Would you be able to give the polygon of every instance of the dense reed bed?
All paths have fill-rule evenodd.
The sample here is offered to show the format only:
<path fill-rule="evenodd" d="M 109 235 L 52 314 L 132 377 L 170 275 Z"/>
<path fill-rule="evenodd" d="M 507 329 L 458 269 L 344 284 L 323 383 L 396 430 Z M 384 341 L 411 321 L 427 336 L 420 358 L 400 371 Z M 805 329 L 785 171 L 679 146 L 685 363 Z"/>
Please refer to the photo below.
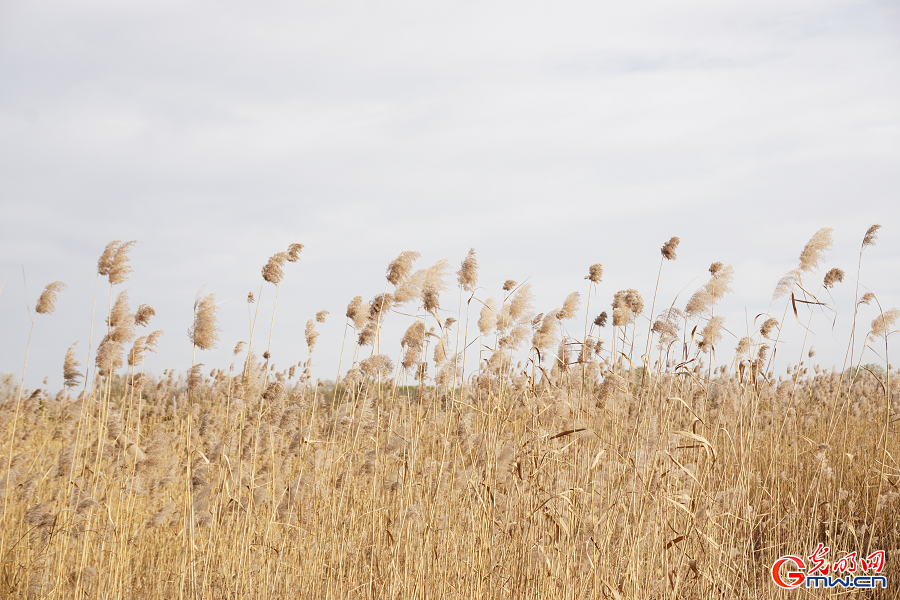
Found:
<path fill-rule="evenodd" d="M 601 264 L 589 265 L 582 293 L 571 293 L 560 307 L 536 315 L 529 285 L 508 280 L 494 299 L 477 287 L 477 261 L 472 250 L 454 275 L 447 261 L 415 271 L 416 252 L 405 252 L 388 265 L 386 289 L 368 302 L 357 296 L 347 307 L 342 377 L 326 383 L 304 363 L 277 372 L 269 365 L 269 345 L 278 323 L 256 324 L 235 350 L 236 364 L 227 369 L 202 367 L 196 355 L 220 343 L 214 295 L 198 295 L 188 341 L 196 350 L 195 361 L 154 379 L 142 373 L 143 356 L 155 346 L 151 306 L 131 310 L 128 295 L 116 289 L 128 278 L 131 243 L 111 242 L 97 266 L 110 285 L 108 317 L 94 327 L 91 369 L 82 368 L 73 349 L 63 365 L 67 387 L 56 395 L 24 389 L 7 376 L 0 391 L 1 594 L 10 598 L 779 598 L 791 593 L 827 597 L 833 591 L 779 591 L 770 577 L 771 563 L 784 554 L 806 555 L 824 541 L 835 559 L 848 552 L 888 551 L 885 573 L 895 587 L 898 501 L 897 380 L 886 355 L 898 310 L 882 310 L 874 294 L 857 295 L 856 306 L 876 315 L 864 340 L 849 334 L 846 366 L 832 371 L 803 363 L 773 373 L 773 350 L 784 327 L 827 309 L 821 291 L 844 280 L 843 271 L 820 269 L 832 232 L 824 228 L 804 247 L 798 268 L 779 282 L 772 305 L 732 353 L 722 341 L 723 319 L 714 312 L 733 278 L 731 267 L 717 262 L 682 310 L 653 295 L 649 311 L 639 291 L 624 288 L 602 312 L 593 291 L 604 275 Z M 303 248 L 297 243 L 265 263 L 261 290 L 247 297 L 252 315 L 263 301 L 277 304 L 279 285 Z M 387 318 L 409 321 L 398 356 L 389 356 L 382 326 Z M 48 285 L 35 312 L 51 315 L 63 284 Z M 316 346 L 316 324 L 331 316 L 322 310 L 306 326 L 309 352 Z M 677 237 L 661 248 L 660 270 L 676 257 Z M 875 242 L 875 225 L 866 234 L 859 254 Z M 458 304 L 454 317 L 441 306 Z"/>

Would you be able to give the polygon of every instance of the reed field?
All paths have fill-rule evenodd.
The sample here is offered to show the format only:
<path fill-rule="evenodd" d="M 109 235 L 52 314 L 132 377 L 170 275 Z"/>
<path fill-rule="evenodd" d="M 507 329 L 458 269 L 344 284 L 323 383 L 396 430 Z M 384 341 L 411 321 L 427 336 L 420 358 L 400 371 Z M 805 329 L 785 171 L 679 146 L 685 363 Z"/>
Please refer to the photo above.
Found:
<path fill-rule="evenodd" d="M 15 598 L 284 598 L 472 598 L 752 599 L 826 597 L 896 597 L 900 463 L 896 374 L 890 365 L 889 340 L 900 314 L 858 283 L 858 274 L 827 267 L 824 256 L 832 244 L 831 228 L 824 228 L 803 247 L 798 266 L 777 284 L 770 307 L 758 307 L 751 335 L 732 342 L 716 307 L 731 290 L 733 267 L 713 262 L 708 278 L 675 304 L 659 292 L 624 288 L 609 299 L 593 293 L 604 275 L 601 264 L 585 265 L 581 290 L 561 290 L 559 307 L 535 307 L 530 283 L 507 282 L 498 290 L 480 288 L 475 251 L 456 265 L 445 260 L 420 269 L 417 252 L 405 252 L 387 265 L 384 291 L 308 317 L 305 342 L 311 355 L 324 319 L 346 321 L 340 375 L 316 372 L 307 359 L 283 371 L 272 368 L 269 348 L 278 328 L 278 289 L 284 277 L 293 277 L 304 246 L 296 244 L 264 261 L 261 281 L 248 281 L 249 330 L 221 332 L 214 294 L 198 293 L 192 326 L 183 344 L 194 344 L 194 365 L 176 364 L 157 378 L 144 373 L 143 360 L 162 332 L 153 330 L 154 309 L 123 292 L 134 242 L 111 242 L 99 258 L 96 303 L 87 365 L 79 364 L 74 346 L 61 366 L 66 386 L 57 393 L 24 389 L 19 374 L 0 381 L 0 595 Z M 887 590 L 779 590 L 771 578 L 772 562 L 784 555 L 807 556 L 822 542 L 831 549 L 828 559 L 886 551 Z M 784 343 L 782 330 L 809 327 L 813 314 L 853 313 L 854 330 L 836 333 L 847 341 L 845 365 L 822 370 L 809 348 Z M 30 316 L 50 329 L 63 282 L 47 285 Z M 238 341 L 232 365 L 202 365 L 204 350 Z M 855 305 L 834 307 L 827 292 L 833 285 L 856 286 Z M 677 257 L 678 237 L 662 245 L 658 272 Z M 861 236 L 860 265 L 877 237 L 877 224 Z M 385 320 L 404 324 L 403 340 L 386 339 Z M 256 318 L 261 304 L 273 308 L 271 323 Z"/>

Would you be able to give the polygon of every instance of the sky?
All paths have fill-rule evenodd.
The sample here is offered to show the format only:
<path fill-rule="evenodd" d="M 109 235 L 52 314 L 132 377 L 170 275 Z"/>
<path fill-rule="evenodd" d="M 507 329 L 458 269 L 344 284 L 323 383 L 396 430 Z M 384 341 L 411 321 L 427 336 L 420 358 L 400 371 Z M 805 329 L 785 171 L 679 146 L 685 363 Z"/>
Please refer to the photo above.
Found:
<path fill-rule="evenodd" d="M 455 268 L 473 247 L 480 263 L 478 299 L 501 295 L 506 278 L 532 283 L 538 313 L 558 307 L 572 290 L 587 295 L 588 265 L 602 263 L 606 272 L 591 301 L 591 315 L 608 308 L 616 290 L 636 287 L 651 305 L 660 263 L 659 247 L 672 235 L 682 238 L 677 260 L 663 264 L 656 306 L 683 306 L 714 260 L 735 266 L 734 290 L 719 305 L 728 332 L 716 362 L 724 364 L 759 313 L 783 314 L 784 301 L 770 305 L 775 283 L 796 264 L 806 241 L 821 227 L 834 227 L 834 244 L 812 286 L 833 266 L 848 271 L 806 329 L 789 319 L 779 356 L 795 364 L 811 344 L 823 366 L 843 365 L 852 321 L 860 243 L 869 225 L 882 224 L 877 243 L 863 254 L 859 283 L 876 294 L 883 309 L 900 305 L 900 5 L 892 1 L 801 0 L 714 2 L 261 2 L 0 0 L 0 373 L 25 374 L 26 386 L 60 389 L 65 348 L 77 340 L 82 364 L 101 336 L 111 287 L 96 277 L 96 261 L 110 240 L 135 240 L 127 288 L 132 308 L 147 302 L 158 311 L 149 328 L 166 332 L 146 369 L 188 369 L 193 361 L 227 369 L 235 342 L 249 339 L 247 291 L 260 292 L 260 270 L 270 256 L 297 241 L 306 245 L 299 263 L 289 264 L 278 297 L 271 355 L 279 369 L 307 359 L 304 324 L 320 310 L 330 310 L 313 355 L 313 377 L 332 379 L 348 366 L 348 351 L 341 352 L 346 304 L 357 294 L 367 300 L 385 290 L 384 269 L 404 249 L 421 252 L 420 268 L 446 257 Z M 188 336 L 195 296 L 202 289 L 220 301 L 221 346 L 194 356 Z M 29 346 L 29 312 L 45 284 L 59 280 L 67 284 L 54 315 L 37 315 Z M 269 333 L 275 288 L 265 284 L 254 346 Z M 385 330 L 395 362 L 410 316 L 390 315 Z M 458 294 L 454 278 L 440 301 L 447 317 L 456 314 Z M 877 313 L 864 306 L 860 335 Z"/>

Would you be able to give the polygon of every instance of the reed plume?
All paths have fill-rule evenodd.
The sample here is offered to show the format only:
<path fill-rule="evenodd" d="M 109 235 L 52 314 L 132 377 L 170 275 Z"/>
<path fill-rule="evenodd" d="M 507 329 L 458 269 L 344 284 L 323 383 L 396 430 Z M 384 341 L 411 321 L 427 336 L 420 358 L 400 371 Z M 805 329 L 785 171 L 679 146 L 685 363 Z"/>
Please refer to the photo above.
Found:
<path fill-rule="evenodd" d="M 98 260 L 98 274 L 107 277 L 110 284 L 113 285 L 121 284 L 127 280 L 127 275 L 131 273 L 130 260 L 128 254 L 137 241 L 122 242 L 119 240 L 114 240 L 108 244 Z"/>
<path fill-rule="evenodd" d="M 874 224 L 869 228 L 864 236 L 861 248 L 863 249 L 868 246 L 875 245 L 875 241 L 877 238 L 877 232 L 882 226 L 878 224 Z"/>
<path fill-rule="evenodd" d="M 833 242 L 832 236 L 833 228 L 829 227 L 824 227 L 816 232 L 806 245 L 801 253 L 799 270 L 802 272 L 807 272 L 818 268 L 825 252 L 831 249 Z"/>
<path fill-rule="evenodd" d="M 484 304 L 481 310 L 477 324 L 482 336 L 487 336 L 496 326 L 498 321 L 497 302 L 495 298 L 489 298 Z"/>
<path fill-rule="evenodd" d="M 129 366 L 133 367 L 141 363 L 144 358 L 143 354 L 147 349 L 147 336 L 139 336 L 134 342 L 133 346 L 128 353 L 127 362 Z"/>
<path fill-rule="evenodd" d="M 721 330 L 724 323 L 724 316 L 718 315 L 710 317 L 707 323 L 701 331 L 702 341 L 698 344 L 698 348 L 705 353 L 709 353 L 721 339 Z"/>
<path fill-rule="evenodd" d="M 113 340 L 108 333 L 100 343 L 98 347 L 95 363 L 100 376 L 106 377 L 112 374 L 124 364 L 122 356 L 124 349 L 123 343 Z"/>
<path fill-rule="evenodd" d="M 403 251 L 398 257 L 389 263 L 386 273 L 386 280 L 397 287 L 407 278 L 412 268 L 413 263 L 420 258 L 421 254 L 414 251 Z"/>
<path fill-rule="evenodd" d="M 726 266 L 719 262 L 714 262 L 709 269 L 711 276 L 708 282 L 693 294 L 686 305 L 684 312 L 689 318 L 695 318 L 701 315 L 711 314 L 715 305 L 727 293 L 732 291 L 729 285 L 733 279 L 733 268 L 730 264 Z"/>
<path fill-rule="evenodd" d="M 680 238 L 676 236 L 673 236 L 662 246 L 660 252 L 664 259 L 669 260 L 675 260 L 677 257 L 676 250 L 680 242 Z"/>
<path fill-rule="evenodd" d="M 79 385 L 79 380 L 84 376 L 76 369 L 82 364 L 77 361 L 76 348 L 77 342 L 74 342 L 67 350 L 64 360 L 63 373 L 64 385 L 67 389 Z"/>
<path fill-rule="evenodd" d="M 503 291 L 510 291 L 514 289 L 517 285 L 516 281 L 511 279 L 507 279 L 504 283 L 502 287 Z"/>
<path fill-rule="evenodd" d="M 156 315 L 156 310 L 147 304 L 141 304 L 137 310 L 134 317 L 135 325 L 140 326 L 148 326 L 151 317 Z"/>
<path fill-rule="evenodd" d="M 321 323 L 325 323 L 326 316 L 330 313 L 326 310 L 322 310 L 318 312 L 317 311 L 315 318 L 316 322 Z"/>
<path fill-rule="evenodd" d="M 409 371 L 420 364 L 422 357 L 422 351 L 424 343 L 425 331 L 425 322 L 417 319 L 406 331 L 401 341 L 401 347 L 405 349 L 401 365 L 403 369 Z"/>
<path fill-rule="evenodd" d="M 288 246 L 287 252 L 287 260 L 292 263 L 298 261 L 300 257 L 300 254 L 304 247 L 304 245 L 300 243 L 293 243 Z"/>
<path fill-rule="evenodd" d="M 543 315 L 542 320 L 540 315 L 534 318 L 539 321 L 540 325 L 535 332 L 532 339 L 532 346 L 539 351 L 546 352 L 550 350 L 558 341 L 556 324 L 558 320 L 556 317 L 557 311 L 553 310 Z"/>
<path fill-rule="evenodd" d="M 597 283 L 601 282 L 603 273 L 603 267 L 601 263 L 596 263 L 589 266 L 589 274 L 584 278 L 589 280 L 593 283 Z"/>
<path fill-rule="evenodd" d="M 393 371 L 394 367 L 393 363 L 389 356 L 385 354 L 377 354 L 359 362 L 359 370 L 365 375 L 374 379 L 389 377 Z"/>
<path fill-rule="evenodd" d="M 426 272 L 422 292 L 423 308 L 434 316 L 440 322 L 437 312 L 440 307 L 439 294 L 449 287 L 445 279 L 450 266 L 446 259 L 441 259 L 429 268 Z"/>
<path fill-rule="evenodd" d="M 159 337 L 163 335 L 164 332 L 161 330 L 156 330 L 147 336 L 146 344 L 146 348 L 148 351 L 155 352 L 155 350 Z"/>
<path fill-rule="evenodd" d="M 872 335 L 886 338 L 892 332 L 891 329 L 899 317 L 900 319 L 900 309 L 894 308 L 890 308 L 871 322 L 871 333 Z"/>
<path fill-rule="evenodd" d="M 633 322 L 639 314 L 643 313 L 644 304 L 641 294 L 635 289 L 630 289 L 617 291 L 612 302 L 613 314 L 613 326 L 625 326 Z"/>
<path fill-rule="evenodd" d="M 35 310 L 39 314 L 52 314 L 56 308 L 57 294 L 68 287 L 62 282 L 57 281 L 47 285 L 39 298 Z"/>
<path fill-rule="evenodd" d="M 787 296 L 791 294 L 796 284 L 800 282 L 800 269 L 794 269 L 785 274 L 779 281 L 776 286 L 773 296 L 773 300 Z"/>
<path fill-rule="evenodd" d="M 218 334 L 220 330 L 217 324 L 217 306 L 215 302 L 215 295 L 211 293 L 202 297 L 202 290 L 197 293 L 194 305 L 194 319 L 193 324 L 188 330 L 188 336 L 194 346 L 202 350 L 214 349 L 219 341 Z"/>
<path fill-rule="evenodd" d="M 566 298 L 561 309 L 558 310 L 556 314 L 556 318 L 561 321 L 573 318 L 576 314 L 580 307 L 580 292 L 571 292 Z"/>
<path fill-rule="evenodd" d="M 265 281 L 277 286 L 282 280 L 284 276 L 283 266 L 290 259 L 290 255 L 286 252 L 278 252 L 270 257 L 266 264 L 262 268 L 262 276 Z"/>
<path fill-rule="evenodd" d="M 823 281 L 823 286 L 826 288 L 832 288 L 836 282 L 843 282 L 843 280 L 845 275 L 844 271 L 838 268 L 831 268 L 826 274 Z"/>
<path fill-rule="evenodd" d="M 352 301 L 348 304 L 345 315 L 349 320 L 354 322 L 354 327 L 356 324 L 356 317 L 359 312 L 363 302 L 362 296 L 355 296 Z"/>
<path fill-rule="evenodd" d="M 315 331 L 315 320 L 308 320 L 306 324 L 305 331 L 305 337 L 308 348 L 309 354 L 313 351 L 317 338 L 319 337 L 319 333 Z"/>
<path fill-rule="evenodd" d="M 471 248 L 466 257 L 461 263 L 460 269 L 457 273 L 458 284 L 463 290 L 471 292 L 476 288 L 478 279 L 478 263 L 476 257 L 474 248 Z"/>
<path fill-rule="evenodd" d="M 769 318 L 761 325 L 760 330 L 760 334 L 767 339 L 771 339 L 771 333 L 774 328 L 780 324 L 776 318 Z"/>
<path fill-rule="evenodd" d="M 116 250 L 123 243 L 119 240 L 113 240 L 107 244 L 97 263 L 97 273 L 101 276 L 108 276 L 116 255 Z"/>
<path fill-rule="evenodd" d="M 127 276 L 133 271 L 130 265 L 130 259 L 128 255 L 133 245 L 137 243 L 136 241 L 128 241 L 117 246 L 108 274 L 108 280 L 111 285 L 117 285 L 123 283 L 127 280 Z"/>

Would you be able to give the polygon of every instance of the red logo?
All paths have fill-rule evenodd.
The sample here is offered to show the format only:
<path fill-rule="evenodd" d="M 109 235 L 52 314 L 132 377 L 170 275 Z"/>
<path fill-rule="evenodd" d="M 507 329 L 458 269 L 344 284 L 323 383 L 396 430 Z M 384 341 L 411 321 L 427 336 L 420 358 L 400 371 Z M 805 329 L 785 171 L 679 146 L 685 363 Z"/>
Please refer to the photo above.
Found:
<path fill-rule="evenodd" d="M 772 567 L 771 574 L 773 580 L 776 585 L 784 589 L 793 589 L 798 587 L 804 583 L 806 576 L 803 572 L 797 571 L 789 571 L 786 575 L 791 581 L 787 582 L 782 578 L 781 571 L 783 565 L 788 562 L 792 562 L 795 568 L 806 569 L 806 566 L 802 559 L 795 556 L 789 555 L 782 557 L 775 562 Z"/>

